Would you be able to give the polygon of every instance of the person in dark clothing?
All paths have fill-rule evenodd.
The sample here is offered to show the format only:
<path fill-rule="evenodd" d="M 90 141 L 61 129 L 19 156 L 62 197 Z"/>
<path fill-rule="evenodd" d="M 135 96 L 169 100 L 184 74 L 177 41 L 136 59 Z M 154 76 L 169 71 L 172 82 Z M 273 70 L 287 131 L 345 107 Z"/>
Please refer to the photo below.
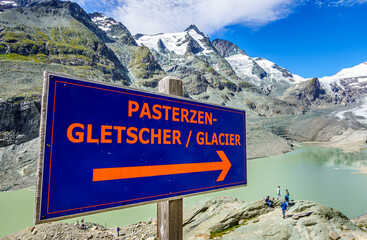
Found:
<path fill-rule="evenodd" d="M 269 196 L 267 196 L 267 199 L 266 197 L 265 201 L 269 206 L 270 209 L 272 205 L 272 203 Z"/>
<path fill-rule="evenodd" d="M 281 205 L 283 215 L 283 219 L 285 219 L 285 211 L 287 210 L 287 206 L 285 202 L 285 199 Z"/>
<path fill-rule="evenodd" d="M 285 195 L 285 201 L 287 208 L 289 205 L 289 196 L 287 195 Z"/>
<path fill-rule="evenodd" d="M 86 229 L 86 227 L 84 223 L 84 218 L 82 218 L 81 223 L 81 227 L 82 229 Z"/>

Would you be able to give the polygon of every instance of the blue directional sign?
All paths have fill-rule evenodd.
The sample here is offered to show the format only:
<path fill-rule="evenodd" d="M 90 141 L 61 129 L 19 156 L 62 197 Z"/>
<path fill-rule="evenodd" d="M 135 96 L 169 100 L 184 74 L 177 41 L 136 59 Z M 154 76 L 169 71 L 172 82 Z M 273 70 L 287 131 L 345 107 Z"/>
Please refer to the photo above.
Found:
<path fill-rule="evenodd" d="M 110 84 L 79 79 L 48 73 L 44 81 L 43 104 L 41 122 L 40 153 L 36 203 L 35 222 L 40 223 L 93 212 L 97 212 L 145 203 L 245 185 L 247 184 L 246 164 L 245 111 L 215 105 L 211 105 L 187 99 L 152 93 Z"/>

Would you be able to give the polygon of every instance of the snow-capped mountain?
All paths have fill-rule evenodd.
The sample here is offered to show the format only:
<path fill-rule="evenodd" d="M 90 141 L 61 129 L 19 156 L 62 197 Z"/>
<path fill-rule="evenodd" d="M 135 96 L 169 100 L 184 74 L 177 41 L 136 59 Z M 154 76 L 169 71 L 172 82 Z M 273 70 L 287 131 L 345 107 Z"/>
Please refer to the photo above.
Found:
<path fill-rule="evenodd" d="M 213 44 L 216 48 L 231 66 L 234 71 L 236 72 L 237 76 L 253 84 L 268 94 L 272 93 L 276 95 L 282 95 L 286 89 L 290 87 L 293 84 L 305 81 L 302 77 L 292 74 L 287 70 L 268 60 L 259 57 L 253 58 L 247 55 L 246 52 L 241 49 L 236 45 L 228 41 L 219 39 L 214 39 Z"/>
<path fill-rule="evenodd" d="M 192 77 L 193 73 L 198 73 L 207 79 L 218 80 L 224 80 L 231 81 L 238 78 L 237 77 L 231 67 L 225 59 L 221 57 L 211 43 L 209 38 L 202 33 L 195 25 L 190 25 L 184 32 L 150 35 L 135 35 L 136 41 L 140 46 L 145 46 L 149 48 L 163 69 L 167 72 L 183 79 Z"/>
<path fill-rule="evenodd" d="M 321 78 L 320 79 L 321 86 L 326 89 L 329 95 L 333 96 L 335 102 L 344 104 L 348 103 L 352 103 L 358 100 L 361 95 L 367 94 L 367 62 L 365 62 L 353 67 L 343 69 L 334 75 Z"/>
<path fill-rule="evenodd" d="M 118 41 L 121 43 L 129 45 L 137 45 L 134 39 L 128 29 L 122 24 L 113 19 L 114 18 L 107 17 L 103 14 L 101 13 L 95 12 L 91 14 L 89 14 L 89 15 L 93 23 L 97 25 L 99 29 L 103 30 L 112 41 Z"/>
<path fill-rule="evenodd" d="M 105 16 L 104 14 L 96 12 L 90 14 L 91 19 L 99 28 L 107 33 L 111 32 L 113 24 L 114 25 L 119 25 L 119 23 L 113 19 Z M 116 38 L 116 36 L 111 35 L 111 37 Z"/>
<path fill-rule="evenodd" d="M 138 36 L 136 41 L 139 45 L 143 45 L 158 52 L 170 51 L 171 52 L 182 56 L 188 53 L 192 53 L 202 55 L 213 53 L 215 53 L 210 43 L 210 41 L 203 33 L 199 31 L 197 27 L 192 25 L 183 32 L 162 34 L 150 35 L 142 35 Z"/>
<path fill-rule="evenodd" d="M 187 63 L 190 55 L 203 62 L 207 62 L 214 71 L 226 80 L 238 85 L 245 82 L 256 86 L 267 94 L 282 95 L 286 89 L 295 83 L 299 83 L 305 79 L 292 74 L 287 70 L 267 60 L 260 58 L 251 58 L 241 49 L 236 45 L 226 40 L 216 39 L 211 42 L 196 26 L 192 25 L 183 32 L 151 35 L 135 35 L 136 41 L 140 46 L 147 46 L 153 53 L 164 70 L 170 72 L 178 66 L 185 66 L 187 69 Z M 185 78 L 185 75 L 176 74 L 178 77 Z M 205 77 L 211 77 L 210 74 L 204 74 Z"/>
<path fill-rule="evenodd" d="M 193 95 L 198 95 L 205 92 L 209 86 L 220 89 L 230 88 L 237 92 L 240 88 L 236 82 L 238 78 L 228 62 L 222 57 L 218 53 L 211 43 L 209 38 L 204 35 L 196 26 L 192 25 L 183 32 L 151 35 L 136 34 L 135 38 L 138 45 L 149 48 L 155 59 L 166 73 L 180 78 L 184 80 L 188 94 Z"/>
<path fill-rule="evenodd" d="M 7 0 L 0 0 L 0 12 L 4 11 L 6 9 L 15 8 L 13 7 L 18 7 L 18 5 L 15 1 Z"/>
<path fill-rule="evenodd" d="M 14 1 L 4 0 L 0 0 L 0 5 L 6 6 L 7 5 L 15 7 L 19 5 Z"/>
<path fill-rule="evenodd" d="M 156 77 L 166 74 L 173 75 L 184 80 L 186 90 L 188 95 L 204 99 L 214 98 L 218 100 L 223 97 L 220 92 L 209 90 L 213 88 L 221 90 L 225 88 L 233 92 L 238 92 L 242 89 L 254 86 L 265 94 L 275 96 L 294 104 L 298 102 L 304 103 L 296 97 L 299 92 L 309 95 L 306 106 L 320 106 L 324 104 L 346 104 L 356 102 L 361 95 L 367 93 L 367 63 L 363 63 L 352 68 L 344 69 L 333 76 L 321 78 L 319 80 L 319 92 L 310 88 L 308 83 L 315 82 L 291 73 L 287 70 L 268 60 L 258 57 L 251 57 L 234 43 L 225 40 L 217 39 L 212 41 L 193 24 L 184 31 L 176 33 L 164 33 L 152 35 L 137 34 L 133 37 L 124 25 L 100 13 L 94 13 L 89 16 L 97 26 L 107 34 L 111 41 L 108 45 L 133 74 L 131 78 L 141 86 L 156 87 Z M 326 94 L 315 94 L 323 91 L 324 89 Z M 313 100 L 314 96 L 322 96 Z"/>

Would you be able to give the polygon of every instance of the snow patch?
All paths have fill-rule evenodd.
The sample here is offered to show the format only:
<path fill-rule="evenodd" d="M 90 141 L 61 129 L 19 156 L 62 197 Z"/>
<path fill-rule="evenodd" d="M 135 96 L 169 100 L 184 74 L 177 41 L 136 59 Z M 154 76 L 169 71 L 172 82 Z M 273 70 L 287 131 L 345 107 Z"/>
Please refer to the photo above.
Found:
<path fill-rule="evenodd" d="M 284 81 L 290 82 L 292 84 L 297 84 L 305 80 L 305 79 L 297 75 L 291 73 L 292 77 L 286 77 L 284 76 L 282 71 L 278 70 L 275 66 L 277 66 L 276 64 L 268 60 L 261 58 L 255 58 L 256 63 L 260 66 L 269 74 L 271 75 L 269 76 L 277 81 L 277 82 Z M 278 68 L 283 69 L 288 72 L 289 71 L 285 69 L 278 66 Z"/>
<path fill-rule="evenodd" d="M 106 32 L 110 31 L 112 25 L 116 25 L 119 24 L 118 22 L 113 20 L 113 19 L 107 17 L 102 14 L 101 15 L 96 17 L 92 18 L 92 21 L 102 30 Z"/>
<path fill-rule="evenodd" d="M 0 5 L 11 5 L 15 7 L 18 6 L 16 2 L 12 1 L 0 1 Z"/>
<path fill-rule="evenodd" d="M 332 85 L 336 84 L 337 85 L 343 89 L 344 89 L 344 87 L 341 82 L 341 80 L 346 79 L 351 79 L 353 78 L 357 80 L 357 83 L 352 83 L 355 85 L 359 83 L 367 82 L 367 61 L 356 66 L 350 68 L 346 68 L 340 71 L 334 75 L 332 76 L 326 76 L 322 78 L 319 79 L 322 86 L 330 91 L 332 91 L 331 89 Z"/>
<path fill-rule="evenodd" d="M 151 49 L 153 49 L 159 52 L 158 43 L 159 40 L 161 40 L 167 49 L 177 54 L 178 55 L 184 55 L 186 51 L 187 43 L 183 44 L 181 42 L 185 41 L 186 32 L 182 32 L 180 33 L 159 34 L 155 35 L 145 35 L 141 37 L 137 40 L 137 44 L 139 45 L 143 45 Z"/>
<path fill-rule="evenodd" d="M 238 54 L 225 58 L 232 67 L 235 72 L 240 78 L 245 79 L 257 86 L 261 86 L 264 83 L 268 82 L 273 84 L 273 80 L 277 82 L 281 82 L 284 81 L 290 84 L 296 84 L 306 80 L 305 79 L 297 75 L 292 74 L 292 77 L 285 77 L 279 69 L 283 69 L 284 72 L 288 72 L 290 74 L 287 70 L 278 66 L 274 63 L 268 60 L 260 58 L 252 58 L 246 55 L 242 54 Z M 252 68 L 256 63 L 263 69 L 267 72 L 268 76 L 264 79 L 261 79 L 257 76 L 252 73 Z"/>
<path fill-rule="evenodd" d="M 367 124 L 367 97 L 364 97 L 360 106 L 344 111 L 334 113 L 336 114 L 334 115 L 340 119 L 345 119 L 346 117 L 344 116 L 348 113 L 349 113 L 356 117 L 355 120 L 363 124 Z"/>
<path fill-rule="evenodd" d="M 215 52 L 213 50 L 206 47 L 202 42 L 202 40 L 205 38 L 200 34 L 198 34 L 195 30 L 191 29 L 188 32 L 188 33 L 193 39 L 199 43 L 199 45 L 205 50 L 201 53 L 203 54 L 207 54 Z"/>
<path fill-rule="evenodd" d="M 242 54 L 238 54 L 225 58 L 227 61 L 232 67 L 236 74 L 237 75 L 241 78 L 245 79 L 249 77 L 253 78 L 252 79 L 251 83 L 255 84 L 256 86 L 260 86 L 261 84 L 261 79 L 256 76 L 252 74 L 252 67 L 254 63 L 253 59 L 246 55 Z"/>
<path fill-rule="evenodd" d="M 151 35 L 145 35 L 141 37 L 136 41 L 138 45 L 143 45 L 151 49 L 155 49 L 159 53 L 158 42 L 160 39 L 169 51 L 173 52 L 178 55 L 185 55 L 187 48 L 188 42 L 184 42 L 189 36 L 193 38 L 204 50 L 198 54 L 208 54 L 214 52 L 213 50 L 205 46 L 202 41 L 204 37 L 196 32 L 195 30 L 191 29 L 186 32 L 170 33 Z"/>

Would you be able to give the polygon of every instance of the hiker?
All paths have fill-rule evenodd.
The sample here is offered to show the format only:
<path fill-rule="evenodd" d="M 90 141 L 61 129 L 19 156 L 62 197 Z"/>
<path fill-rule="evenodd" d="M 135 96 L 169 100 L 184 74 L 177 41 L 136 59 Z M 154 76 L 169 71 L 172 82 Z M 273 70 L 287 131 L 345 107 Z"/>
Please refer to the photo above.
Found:
<path fill-rule="evenodd" d="M 86 229 L 86 227 L 84 223 L 84 218 L 82 218 L 81 223 L 81 225 L 82 229 Z"/>
<path fill-rule="evenodd" d="M 79 228 L 79 222 L 78 219 L 74 225 Z"/>
<path fill-rule="evenodd" d="M 289 196 L 287 195 L 285 195 L 285 201 L 287 208 L 289 205 Z"/>
<path fill-rule="evenodd" d="M 283 215 L 283 219 L 285 219 L 285 211 L 287 210 L 287 206 L 285 202 L 285 199 L 281 205 Z"/>
<path fill-rule="evenodd" d="M 269 196 L 268 195 L 266 199 L 265 200 L 265 201 L 269 206 L 270 209 L 272 204 L 272 203 Z"/>
<path fill-rule="evenodd" d="M 117 226 L 116 225 L 117 236 L 119 236 L 119 234 L 120 228 Z"/>
<path fill-rule="evenodd" d="M 288 189 L 286 189 L 286 196 L 287 194 L 289 199 L 290 199 L 290 195 Z"/>
<path fill-rule="evenodd" d="M 280 199 L 281 197 L 280 190 L 280 186 L 278 186 L 277 191 L 277 199 Z"/>

